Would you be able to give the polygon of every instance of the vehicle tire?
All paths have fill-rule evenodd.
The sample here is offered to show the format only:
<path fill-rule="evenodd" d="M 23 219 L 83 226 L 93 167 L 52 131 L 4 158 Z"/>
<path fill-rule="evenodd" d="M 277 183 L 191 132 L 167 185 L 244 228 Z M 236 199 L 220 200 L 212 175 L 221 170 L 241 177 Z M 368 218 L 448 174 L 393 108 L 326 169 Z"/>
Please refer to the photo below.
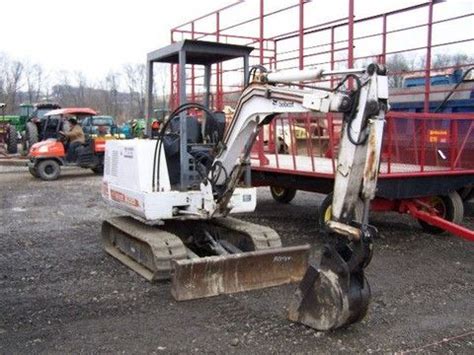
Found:
<path fill-rule="evenodd" d="M 327 222 L 331 219 L 332 215 L 332 204 L 333 194 L 332 192 L 326 196 L 321 205 L 319 209 L 319 214 L 318 218 L 319 228 L 324 231 L 328 231 L 327 226 Z M 360 200 L 356 203 L 353 220 L 359 223 L 362 222 L 364 206 L 362 201 Z"/>
<path fill-rule="evenodd" d="M 6 144 L 7 142 L 7 152 L 10 154 L 17 154 L 18 152 L 18 139 L 17 134 L 16 127 L 12 125 L 9 125 L 8 130 L 8 134 Z"/>
<path fill-rule="evenodd" d="M 25 140 L 25 145 L 24 149 L 27 153 L 28 154 L 31 147 L 31 146 L 39 141 L 38 130 L 38 128 L 35 123 L 34 123 L 30 121 L 26 123 Z"/>
<path fill-rule="evenodd" d="M 54 160 L 50 159 L 49 159 L 39 162 L 36 169 L 39 176 L 42 180 L 48 181 L 55 180 L 59 177 L 60 173 L 60 166 L 58 162 Z"/>
<path fill-rule="evenodd" d="M 457 191 L 453 191 L 447 195 L 433 196 L 428 203 L 438 211 L 440 217 L 456 224 L 460 224 L 462 222 L 464 213 L 464 206 L 462 200 Z M 418 221 L 424 231 L 433 234 L 439 234 L 445 232 L 445 230 L 418 219 Z"/>
<path fill-rule="evenodd" d="M 39 178 L 39 175 L 36 169 L 36 168 L 29 167 L 28 169 L 31 175 L 36 178 Z"/>
<path fill-rule="evenodd" d="M 98 175 L 102 175 L 104 171 L 104 166 L 102 165 L 98 165 L 100 166 L 97 166 L 93 168 L 90 169 L 94 172 L 94 173 Z"/>
<path fill-rule="evenodd" d="M 464 202 L 469 200 L 470 199 L 474 196 L 474 186 L 470 185 L 467 185 L 457 190 L 457 191 L 461 198 Z"/>
<path fill-rule="evenodd" d="M 270 186 L 270 191 L 272 196 L 274 200 L 280 203 L 284 203 L 286 204 L 290 202 L 294 199 L 295 196 L 297 191 L 296 189 L 280 187 L 276 186 Z"/>

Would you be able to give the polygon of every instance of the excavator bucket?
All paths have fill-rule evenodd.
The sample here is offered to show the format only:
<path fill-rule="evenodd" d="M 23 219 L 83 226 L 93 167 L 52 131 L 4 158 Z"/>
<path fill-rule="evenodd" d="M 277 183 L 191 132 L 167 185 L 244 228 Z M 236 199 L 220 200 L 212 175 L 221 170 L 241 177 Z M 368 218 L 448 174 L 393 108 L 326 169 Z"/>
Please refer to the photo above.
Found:
<path fill-rule="evenodd" d="M 223 256 L 214 256 L 195 259 L 172 260 L 172 287 L 171 291 L 174 298 L 179 301 L 233 293 L 281 285 L 301 280 L 308 265 L 309 245 L 292 247 L 275 248 Z"/>
<path fill-rule="evenodd" d="M 367 257 L 361 257 L 360 250 L 366 249 L 364 244 L 361 249 L 359 245 L 349 245 L 342 250 L 334 247 L 326 246 L 323 252 L 320 267 L 312 265 L 308 268 L 300 284 L 295 293 L 295 298 L 289 308 L 288 319 L 303 324 L 315 329 L 322 330 L 334 329 L 356 323 L 365 317 L 368 309 L 371 294 L 370 287 L 364 275 L 364 268 L 370 261 L 370 254 L 364 253 Z"/>

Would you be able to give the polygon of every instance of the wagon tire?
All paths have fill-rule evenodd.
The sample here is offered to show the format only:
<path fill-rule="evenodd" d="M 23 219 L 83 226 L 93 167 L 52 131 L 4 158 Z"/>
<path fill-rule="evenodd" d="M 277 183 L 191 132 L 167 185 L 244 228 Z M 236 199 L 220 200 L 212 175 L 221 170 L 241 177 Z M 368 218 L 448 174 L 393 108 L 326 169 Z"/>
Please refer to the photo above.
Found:
<path fill-rule="evenodd" d="M 42 180 L 49 181 L 55 180 L 59 177 L 61 168 L 58 162 L 54 160 L 48 159 L 49 160 L 44 160 L 38 163 L 37 167 L 36 169 L 39 176 Z"/>
<path fill-rule="evenodd" d="M 446 195 L 441 195 L 433 197 L 430 204 L 438 210 L 440 217 L 448 221 L 456 224 L 460 224 L 462 222 L 464 214 L 464 206 L 463 201 L 458 192 L 454 191 Z M 424 231 L 433 234 L 440 234 L 446 231 L 441 228 L 432 225 L 422 220 L 418 219 L 418 221 Z"/>
<path fill-rule="evenodd" d="M 272 196 L 274 200 L 280 203 L 288 204 L 289 203 L 293 200 L 297 192 L 297 190 L 292 188 L 287 188 L 275 186 L 270 186 L 270 191 Z"/>
<path fill-rule="evenodd" d="M 331 191 L 324 199 L 319 208 L 319 212 L 318 221 L 320 230 L 326 233 L 329 232 L 328 225 L 327 227 L 327 222 L 331 219 L 332 215 L 332 206 L 333 194 Z M 355 205 L 354 214 L 353 220 L 359 223 L 362 222 L 364 206 L 363 207 L 363 203 L 360 199 Z"/>
<path fill-rule="evenodd" d="M 468 201 L 474 197 L 474 186 L 472 185 L 467 185 L 457 190 L 457 191 L 461 198 L 464 202 Z"/>

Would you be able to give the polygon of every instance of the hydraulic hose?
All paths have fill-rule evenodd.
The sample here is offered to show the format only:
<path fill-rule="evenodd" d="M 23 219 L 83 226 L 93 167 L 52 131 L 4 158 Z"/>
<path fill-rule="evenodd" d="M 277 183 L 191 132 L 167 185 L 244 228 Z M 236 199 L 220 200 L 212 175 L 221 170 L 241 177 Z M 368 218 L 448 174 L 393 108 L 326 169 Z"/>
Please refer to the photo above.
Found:
<path fill-rule="evenodd" d="M 177 107 L 174 111 L 170 113 L 169 118 L 161 127 L 158 135 L 157 140 L 155 147 L 153 159 L 152 180 L 152 191 L 155 191 L 156 186 L 158 188 L 160 175 L 159 172 L 159 168 L 161 160 L 161 151 L 163 143 L 163 138 L 168 127 L 171 121 L 177 117 L 182 112 L 192 108 L 196 108 L 205 112 L 214 118 L 214 115 L 209 109 L 202 105 L 197 103 L 186 103 Z"/>

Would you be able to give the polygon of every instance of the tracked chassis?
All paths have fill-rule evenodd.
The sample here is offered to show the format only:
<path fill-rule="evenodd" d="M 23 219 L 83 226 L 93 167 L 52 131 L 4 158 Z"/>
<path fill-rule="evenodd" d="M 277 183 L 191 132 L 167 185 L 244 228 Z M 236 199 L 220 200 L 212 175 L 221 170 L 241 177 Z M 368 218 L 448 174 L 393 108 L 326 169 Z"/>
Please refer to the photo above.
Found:
<path fill-rule="evenodd" d="M 107 252 L 150 281 L 172 279 L 172 293 L 176 300 L 185 300 L 274 286 L 301 280 L 308 265 L 309 245 L 295 247 L 283 248 L 278 233 L 270 228 L 232 218 L 218 218 L 211 221 L 189 220 L 182 221 L 172 220 L 160 226 L 150 226 L 128 216 L 109 218 L 102 224 L 102 239 Z"/>

